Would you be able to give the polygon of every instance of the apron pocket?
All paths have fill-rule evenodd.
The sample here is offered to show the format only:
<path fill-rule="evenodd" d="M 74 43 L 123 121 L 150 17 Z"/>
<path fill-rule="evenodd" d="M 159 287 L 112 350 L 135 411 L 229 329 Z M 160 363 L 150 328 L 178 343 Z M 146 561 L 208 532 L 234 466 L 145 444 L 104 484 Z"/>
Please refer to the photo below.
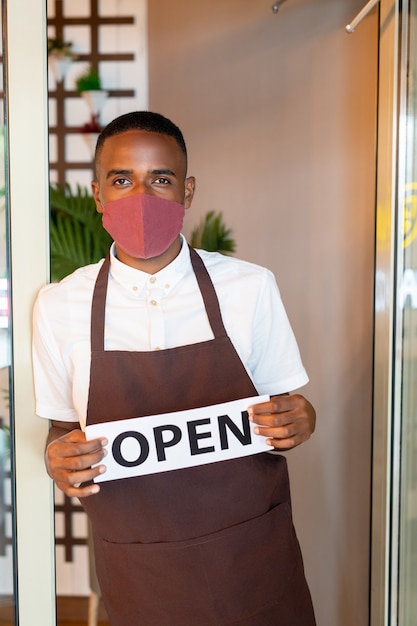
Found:
<path fill-rule="evenodd" d="M 97 572 L 111 626 L 212 626 L 217 624 L 204 570 L 202 566 L 199 545 L 194 542 L 187 542 L 156 544 L 117 544 L 98 539 L 95 546 Z"/>
<path fill-rule="evenodd" d="M 295 586 L 300 577 L 304 578 L 301 556 L 291 517 L 289 505 L 285 502 L 259 517 L 233 527 L 200 538 L 182 542 L 155 544 L 114 544 L 99 539 L 96 546 L 96 560 L 101 585 L 107 586 L 103 591 L 112 626 L 129 626 L 134 623 L 149 626 L 201 626 L 233 624 L 249 618 L 249 623 L 257 624 L 256 615 L 267 608 L 276 606 L 278 619 L 280 602 L 287 602 L 287 589 Z"/>
<path fill-rule="evenodd" d="M 288 624 L 279 618 L 282 603 L 293 602 L 288 595 L 289 590 L 301 576 L 304 582 L 304 575 L 301 554 L 292 521 L 289 504 L 284 503 L 271 510 L 267 514 L 233 528 L 216 539 L 200 545 L 217 619 L 216 624 L 223 625 L 243 622 L 265 626 L 267 622 L 255 617 L 269 607 L 274 607 L 275 619 L 271 624 Z"/>

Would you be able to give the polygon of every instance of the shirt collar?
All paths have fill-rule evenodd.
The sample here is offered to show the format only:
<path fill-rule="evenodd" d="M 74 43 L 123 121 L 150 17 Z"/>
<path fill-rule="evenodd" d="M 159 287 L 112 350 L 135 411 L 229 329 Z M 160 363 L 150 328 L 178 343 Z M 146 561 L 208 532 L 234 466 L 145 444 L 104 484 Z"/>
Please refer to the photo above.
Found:
<path fill-rule="evenodd" d="M 190 269 L 191 264 L 189 248 L 184 236 L 181 233 L 181 248 L 180 252 L 174 260 L 167 266 L 158 272 L 152 275 L 122 263 L 116 256 L 115 248 L 115 244 L 113 243 L 110 250 L 110 274 L 113 279 L 122 286 L 130 291 L 134 288 L 139 292 L 146 287 L 156 286 L 162 288 L 167 295 L 180 281 Z"/>

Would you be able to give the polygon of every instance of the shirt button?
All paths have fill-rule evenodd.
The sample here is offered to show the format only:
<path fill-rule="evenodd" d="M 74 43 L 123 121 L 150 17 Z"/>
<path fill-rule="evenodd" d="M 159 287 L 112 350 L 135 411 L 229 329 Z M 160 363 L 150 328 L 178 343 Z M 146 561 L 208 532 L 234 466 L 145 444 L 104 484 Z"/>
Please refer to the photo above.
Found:
<path fill-rule="evenodd" d="M 150 283 L 153 284 L 155 283 L 157 279 L 156 278 L 155 276 L 151 276 L 149 280 Z"/>
<path fill-rule="evenodd" d="M 157 306 L 157 304 L 158 304 L 156 300 L 151 300 L 150 302 L 152 306 Z"/>
<path fill-rule="evenodd" d="M 136 286 L 134 286 L 132 287 L 133 291 L 137 291 L 138 289 L 138 287 Z"/>
<path fill-rule="evenodd" d="M 166 283 L 168 284 L 165 284 L 165 289 L 169 289 L 170 288 L 170 284 Z"/>
<path fill-rule="evenodd" d="M 160 347 L 156 347 L 155 346 L 154 351 L 158 351 L 162 349 Z"/>

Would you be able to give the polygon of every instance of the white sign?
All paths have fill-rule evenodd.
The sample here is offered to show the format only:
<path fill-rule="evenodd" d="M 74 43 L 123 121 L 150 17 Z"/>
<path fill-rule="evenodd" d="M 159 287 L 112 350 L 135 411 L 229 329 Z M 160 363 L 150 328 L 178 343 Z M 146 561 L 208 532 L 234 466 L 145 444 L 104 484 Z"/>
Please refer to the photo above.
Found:
<path fill-rule="evenodd" d="M 163 472 L 247 456 L 271 450 L 271 446 L 266 444 L 266 438 L 253 432 L 255 425 L 248 420 L 247 408 L 251 405 L 270 400 L 268 396 L 258 396 L 201 408 L 153 416 L 126 419 L 86 426 L 86 436 L 88 440 L 100 437 L 108 438 L 107 455 L 100 464 L 106 464 L 106 472 L 96 478 L 94 482 L 100 482 Z"/>

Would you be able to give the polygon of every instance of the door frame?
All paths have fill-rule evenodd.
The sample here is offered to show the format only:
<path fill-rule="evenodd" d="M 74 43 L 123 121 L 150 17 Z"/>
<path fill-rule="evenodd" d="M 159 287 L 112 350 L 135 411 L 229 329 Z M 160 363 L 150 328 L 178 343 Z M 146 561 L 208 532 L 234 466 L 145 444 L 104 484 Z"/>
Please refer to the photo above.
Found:
<path fill-rule="evenodd" d="M 49 279 L 48 123 L 47 70 L 47 29 L 46 2 L 29 0 L 3 0 L 3 23 L 4 37 L 6 130 L 8 139 L 7 152 L 7 168 L 10 228 L 10 247 L 12 310 L 11 320 L 12 332 L 12 387 L 10 393 L 14 427 L 15 506 L 17 570 L 16 611 L 19 626 L 55 625 L 55 574 L 53 504 L 52 484 L 46 473 L 43 460 L 45 443 L 49 424 L 35 416 L 31 358 L 31 325 L 32 307 L 37 291 Z"/>
<path fill-rule="evenodd" d="M 407 48 L 406 25 L 409 0 L 380 0 L 378 116 L 378 138 L 376 200 L 375 300 L 373 420 L 371 556 L 370 613 L 370 626 L 396 626 L 398 622 L 398 568 L 400 493 L 400 463 L 402 356 L 399 339 L 402 335 L 402 313 L 397 292 L 403 266 L 403 220 L 405 167 L 404 148 L 406 91 L 406 52 Z"/>

